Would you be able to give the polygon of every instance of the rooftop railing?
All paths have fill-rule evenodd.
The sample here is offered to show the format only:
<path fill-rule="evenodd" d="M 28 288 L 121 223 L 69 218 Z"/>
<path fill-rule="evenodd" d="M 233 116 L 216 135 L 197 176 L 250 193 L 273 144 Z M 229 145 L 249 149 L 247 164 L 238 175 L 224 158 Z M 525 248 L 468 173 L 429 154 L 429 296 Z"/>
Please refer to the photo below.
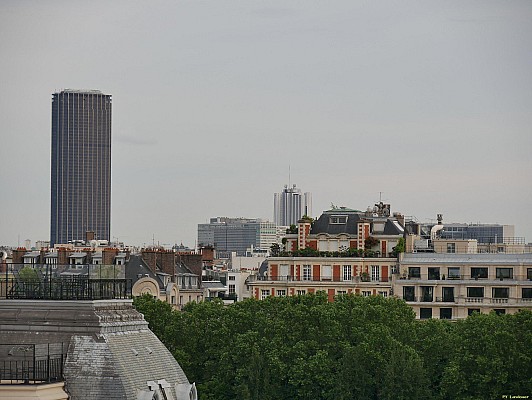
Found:
<path fill-rule="evenodd" d="M 39 384 L 63 381 L 63 369 L 67 346 L 62 343 L 55 343 L 51 344 L 0 344 L 0 385 L 11 384 Z"/>
<path fill-rule="evenodd" d="M 0 278 L 0 298 L 11 299 L 73 300 L 127 299 L 131 297 L 132 280 L 125 279 L 124 266 L 102 265 L 67 265 L 63 266 L 40 264 L 8 264 L 7 270 Z"/>

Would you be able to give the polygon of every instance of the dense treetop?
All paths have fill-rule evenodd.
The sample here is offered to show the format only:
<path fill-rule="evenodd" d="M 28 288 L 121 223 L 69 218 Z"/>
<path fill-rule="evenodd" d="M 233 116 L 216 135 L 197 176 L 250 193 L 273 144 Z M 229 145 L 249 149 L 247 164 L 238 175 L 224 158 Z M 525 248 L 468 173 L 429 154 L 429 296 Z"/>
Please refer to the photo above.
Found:
<path fill-rule="evenodd" d="M 290 297 L 272 297 L 265 300 L 251 299 L 225 307 L 220 301 L 188 304 L 182 312 L 174 311 L 170 305 L 146 295 L 135 299 L 135 307 L 143 313 L 151 328 L 173 354 L 191 381 L 196 382 L 201 400 L 248 399 L 444 399 L 492 399 L 507 395 L 532 395 L 532 313 L 525 310 L 514 315 L 476 314 L 462 321 L 455 322 L 439 320 L 417 321 L 411 308 L 401 300 L 377 296 L 367 297 L 344 295 L 337 297 L 335 302 L 329 303 L 324 293 Z"/>

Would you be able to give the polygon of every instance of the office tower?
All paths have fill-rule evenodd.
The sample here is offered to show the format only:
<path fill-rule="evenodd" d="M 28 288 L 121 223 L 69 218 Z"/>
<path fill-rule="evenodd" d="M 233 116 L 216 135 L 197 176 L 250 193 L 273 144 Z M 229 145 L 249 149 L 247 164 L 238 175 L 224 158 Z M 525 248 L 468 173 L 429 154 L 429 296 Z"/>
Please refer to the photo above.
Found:
<path fill-rule="evenodd" d="M 210 219 L 210 223 L 198 224 L 198 244 L 201 246 L 214 246 L 219 257 L 229 257 L 232 252 L 236 252 L 238 256 L 245 255 L 247 250 L 251 247 L 262 250 L 269 250 L 272 244 L 277 243 L 277 228 L 274 223 L 260 219 L 240 218 L 217 217 Z"/>
<path fill-rule="evenodd" d="M 50 245 L 77 240 L 85 240 L 86 232 L 92 231 L 98 240 L 110 240 L 111 170 L 111 96 L 96 90 L 66 90 L 52 94 L 52 139 L 51 162 L 51 210 Z"/>
<path fill-rule="evenodd" d="M 304 215 L 312 216 L 312 202 L 311 193 L 307 192 L 303 195 L 300 189 L 294 184 L 290 189 L 287 184 L 281 193 L 274 193 L 274 224 L 281 226 L 289 226 L 293 224 L 297 224 L 297 221 Z"/>

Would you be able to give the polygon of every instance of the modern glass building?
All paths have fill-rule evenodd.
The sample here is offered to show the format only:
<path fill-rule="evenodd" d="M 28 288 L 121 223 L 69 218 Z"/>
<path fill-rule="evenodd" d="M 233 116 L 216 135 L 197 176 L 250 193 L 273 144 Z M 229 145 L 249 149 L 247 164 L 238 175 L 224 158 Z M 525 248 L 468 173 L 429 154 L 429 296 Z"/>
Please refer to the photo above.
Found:
<path fill-rule="evenodd" d="M 214 246 L 219 257 L 229 257 L 233 251 L 239 256 L 245 255 L 247 250 L 252 246 L 256 249 L 265 250 L 269 250 L 272 244 L 277 243 L 277 228 L 274 223 L 260 219 L 240 218 L 217 217 L 210 219 L 210 223 L 206 224 L 198 224 L 198 245 L 203 246 Z"/>
<path fill-rule="evenodd" d="M 298 189 L 295 184 L 290 188 L 286 184 L 282 192 L 278 193 L 274 193 L 274 223 L 280 226 L 288 226 L 297 224 L 298 220 L 304 215 L 312 216 L 312 200 L 311 193 L 307 192 L 303 194 L 299 188 Z"/>
<path fill-rule="evenodd" d="M 94 232 L 96 240 L 110 240 L 111 173 L 111 96 L 96 90 L 73 90 L 67 89 L 53 94 L 52 101 L 51 193 L 51 214 L 50 245 L 77 240 L 85 240 L 87 232 Z"/>

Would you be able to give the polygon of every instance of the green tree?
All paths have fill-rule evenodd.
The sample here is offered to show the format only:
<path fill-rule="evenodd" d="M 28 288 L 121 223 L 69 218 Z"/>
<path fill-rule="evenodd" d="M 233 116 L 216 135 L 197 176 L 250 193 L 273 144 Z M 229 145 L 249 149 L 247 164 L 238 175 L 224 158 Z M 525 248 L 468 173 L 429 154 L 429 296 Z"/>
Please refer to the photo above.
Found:
<path fill-rule="evenodd" d="M 37 271 L 33 268 L 29 266 L 24 266 L 18 273 L 18 277 L 19 281 L 25 284 L 32 284 L 40 282 L 39 276 Z"/>

